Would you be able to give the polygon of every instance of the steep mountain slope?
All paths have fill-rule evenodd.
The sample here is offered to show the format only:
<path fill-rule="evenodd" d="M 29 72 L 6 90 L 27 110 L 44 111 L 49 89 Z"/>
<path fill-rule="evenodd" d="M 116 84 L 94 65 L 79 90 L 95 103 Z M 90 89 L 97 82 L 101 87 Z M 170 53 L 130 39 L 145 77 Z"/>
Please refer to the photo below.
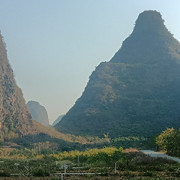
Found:
<path fill-rule="evenodd" d="M 120 49 L 109 62 L 104 62 L 100 64 L 92 74 L 88 83 L 82 95 L 66 115 L 56 126 L 57 129 L 65 133 L 70 132 L 79 135 L 94 135 L 103 136 L 103 134 L 107 134 L 111 137 L 128 136 L 151 137 L 159 133 L 167 127 L 180 127 L 180 44 L 172 35 L 165 26 L 160 13 L 153 11 L 145 11 L 139 15 L 132 33 L 123 43 Z"/>
<path fill-rule="evenodd" d="M 28 109 L 33 119 L 42 124 L 45 126 L 49 126 L 48 114 L 44 106 L 40 105 L 38 102 L 34 101 L 29 101 L 27 104 Z"/>
<path fill-rule="evenodd" d="M 57 131 L 51 127 L 46 127 L 32 119 L 32 118 L 25 103 L 21 89 L 17 86 L 14 77 L 12 69 L 8 61 L 7 54 L 4 41 L 2 36 L 0 34 L 0 143 L 10 141 L 16 142 L 21 145 L 27 144 L 29 145 L 35 142 L 52 141 L 56 143 L 61 143 L 60 145 L 69 147 L 71 145 L 67 142 L 74 142 L 82 144 L 90 144 L 102 142 L 102 140 L 89 138 L 77 137 L 73 135 L 65 134 Z"/>
<path fill-rule="evenodd" d="M 36 129 L 33 126 L 33 124 L 31 116 L 25 104 L 21 89 L 17 86 L 15 81 L 14 78 L 13 72 L 7 58 L 7 54 L 5 46 L 5 44 L 1 35 L 0 36 L 0 140 L 2 141 L 5 139 L 14 138 L 23 135 L 36 133 Z"/>

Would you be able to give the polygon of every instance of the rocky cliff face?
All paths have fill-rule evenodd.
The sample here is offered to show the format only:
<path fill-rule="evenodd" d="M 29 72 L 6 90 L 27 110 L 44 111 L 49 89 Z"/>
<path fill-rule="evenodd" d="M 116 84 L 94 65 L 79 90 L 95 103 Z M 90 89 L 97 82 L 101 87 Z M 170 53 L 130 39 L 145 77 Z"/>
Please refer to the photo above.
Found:
<path fill-rule="evenodd" d="M 49 126 L 48 114 L 44 106 L 40 105 L 38 102 L 34 101 L 29 101 L 27 104 L 27 106 L 29 110 L 29 112 L 30 112 L 33 119 L 42 124 L 45 126 Z"/>
<path fill-rule="evenodd" d="M 17 86 L 14 77 L 12 69 L 8 61 L 6 49 L 5 44 L 3 40 L 3 38 L 0 34 L 0 140 L 2 141 L 5 139 L 9 139 L 17 137 L 23 135 L 34 133 L 37 131 L 33 128 L 33 124 L 31 116 L 26 106 L 21 89 Z"/>
<path fill-rule="evenodd" d="M 57 129 L 67 133 L 73 133 L 79 135 L 93 135 L 103 136 L 103 134 L 109 134 L 110 137 L 129 136 L 152 137 L 159 133 L 167 127 L 180 127 L 180 44 L 165 27 L 161 14 L 155 11 L 145 11 L 139 15 L 132 33 L 123 43 L 120 49 L 109 62 L 104 62 L 100 64 L 92 74 L 88 83 L 82 95 L 75 104 L 60 122 L 56 126 Z"/>
<path fill-rule="evenodd" d="M 29 145 L 35 142 L 47 141 L 60 141 L 61 143 L 65 141 L 72 142 L 80 142 L 79 139 L 74 136 L 66 135 L 57 131 L 52 128 L 44 126 L 32 119 L 31 115 L 28 110 L 21 90 L 17 85 L 14 78 L 13 71 L 8 61 L 6 47 L 2 37 L 0 34 L 0 142 L 7 141 L 14 141 L 20 145 L 29 144 Z"/>

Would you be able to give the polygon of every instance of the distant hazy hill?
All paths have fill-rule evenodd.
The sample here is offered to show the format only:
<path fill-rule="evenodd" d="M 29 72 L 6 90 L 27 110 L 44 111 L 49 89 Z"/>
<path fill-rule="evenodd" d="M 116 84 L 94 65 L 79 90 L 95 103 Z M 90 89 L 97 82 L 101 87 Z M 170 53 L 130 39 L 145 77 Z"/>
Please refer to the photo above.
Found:
<path fill-rule="evenodd" d="M 61 115 L 53 122 L 52 126 L 54 126 L 61 121 L 64 116 L 65 115 Z"/>
<path fill-rule="evenodd" d="M 104 62 L 100 64 L 92 74 L 88 83 L 82 95 L 66 115 L 55 127 L 62 132 L 73 133 L 77 135 L 93 135 L 103 136 L 103 134 L 109 134 L 110 137 L 129 136 L 138 136 L 151 137 L 159 133 L 167 127 L 180 127 L 180 44 L 172 35 L 165 26 L 160 13 L 153 11 L 145 11 L 139 15 L 132 33 L 123 43 L 120 49 L 109 62 Z"/>
<path fill-rule="evenodd" d="M 48 114 L 44 106 L 40 105 L 39 102 L 33 101 L 29 101 L 27 104 L 27 106 L 29 110 L 29 112 L 30 112 L 33 119 L 42 124 L 46 126 L 49 126 Z"/>

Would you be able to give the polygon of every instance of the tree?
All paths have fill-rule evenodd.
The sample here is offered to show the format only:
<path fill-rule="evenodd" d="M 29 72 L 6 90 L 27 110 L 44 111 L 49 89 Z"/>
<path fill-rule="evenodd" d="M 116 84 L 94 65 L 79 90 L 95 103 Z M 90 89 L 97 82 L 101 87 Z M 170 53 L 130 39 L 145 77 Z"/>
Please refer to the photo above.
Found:
<path fill-rule="evenodd" d="M 175 130 L 172 128 L 168 128 L 160 134 L 156 139 L 156 144 L 162 149 L 160 150 L 164 150 L 167 151 L 168 145 L 169 143 L 168 138 L 173 134 Z"/>
<path fill-rule="evenodd" d="M 168 154 L 171 155 L 175 156 L 180 157 L 180 142 L 179 144 L 180 140 L 180 129 L 178 130 L 173 131 L 173 133 L 169 136 L 167 138 L 166 149 Z"/>

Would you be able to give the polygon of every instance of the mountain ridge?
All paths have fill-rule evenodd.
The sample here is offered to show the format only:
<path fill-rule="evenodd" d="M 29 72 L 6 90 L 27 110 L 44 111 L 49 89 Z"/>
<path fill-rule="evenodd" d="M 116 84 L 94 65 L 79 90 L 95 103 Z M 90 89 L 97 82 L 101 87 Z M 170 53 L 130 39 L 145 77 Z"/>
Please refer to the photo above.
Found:
<path fill-rule="evenodd" d="M 139 15 L 137 20 L 133 31 L 129 37 L 124 41 L 119 51 L 114 55 L 110 61 L 113 62 L 137 63 L 139 63 L 134 60 L 139 60 L 140 62 L 142 61 L 148 63 L 153 63 L 152 60 L 159 59 L 164 53 L 170 57 L 168 57 L 169 59 L 172 54 L 174 54 L 174 49 L 178 51 L 176 55 L 178 54 L 178 58 L 180 58 L 180 45 L 179 43 L 168 30 L 164 24 L 164 21 L 160 13 L 156 11 L 145 11 Z M 152 59 L 148 59 L 147 55 L 149 55 Z M 128 53 L 127 50 L 131 52 L 131 54 Z M 154 54 L 152 54 L 152 49 L 154 52 Z M 136 51 L 138 51 L 138 55 Z M 171 47 L 172 49 L 168 48 Z M 136 59 L 133 58 L 135 57 Z"/>
<path fill-rule="evenodd" d="M 180 127 L 180 115 L 178 107 L 180 107 L 180 44 L 165 27 L 164 22 L 160 13 L 156 11 L 145 11 L 139 15 L 132 33 L 123 43 L 120 49 L 112 58 L 109 62 L 104 62 L 100 63 L 91 75 L 88 83 L 81 97 L 77 100 L 75 104 L 55 127 L 66 134 L 70 132 L 76 135 L 96 135 L 101 137 L 105 134 L 109 134 L 110 137 L 115 138 L 121 136 L 127 136 L 152 137 L 159 133 L 167 127 Z"/>

